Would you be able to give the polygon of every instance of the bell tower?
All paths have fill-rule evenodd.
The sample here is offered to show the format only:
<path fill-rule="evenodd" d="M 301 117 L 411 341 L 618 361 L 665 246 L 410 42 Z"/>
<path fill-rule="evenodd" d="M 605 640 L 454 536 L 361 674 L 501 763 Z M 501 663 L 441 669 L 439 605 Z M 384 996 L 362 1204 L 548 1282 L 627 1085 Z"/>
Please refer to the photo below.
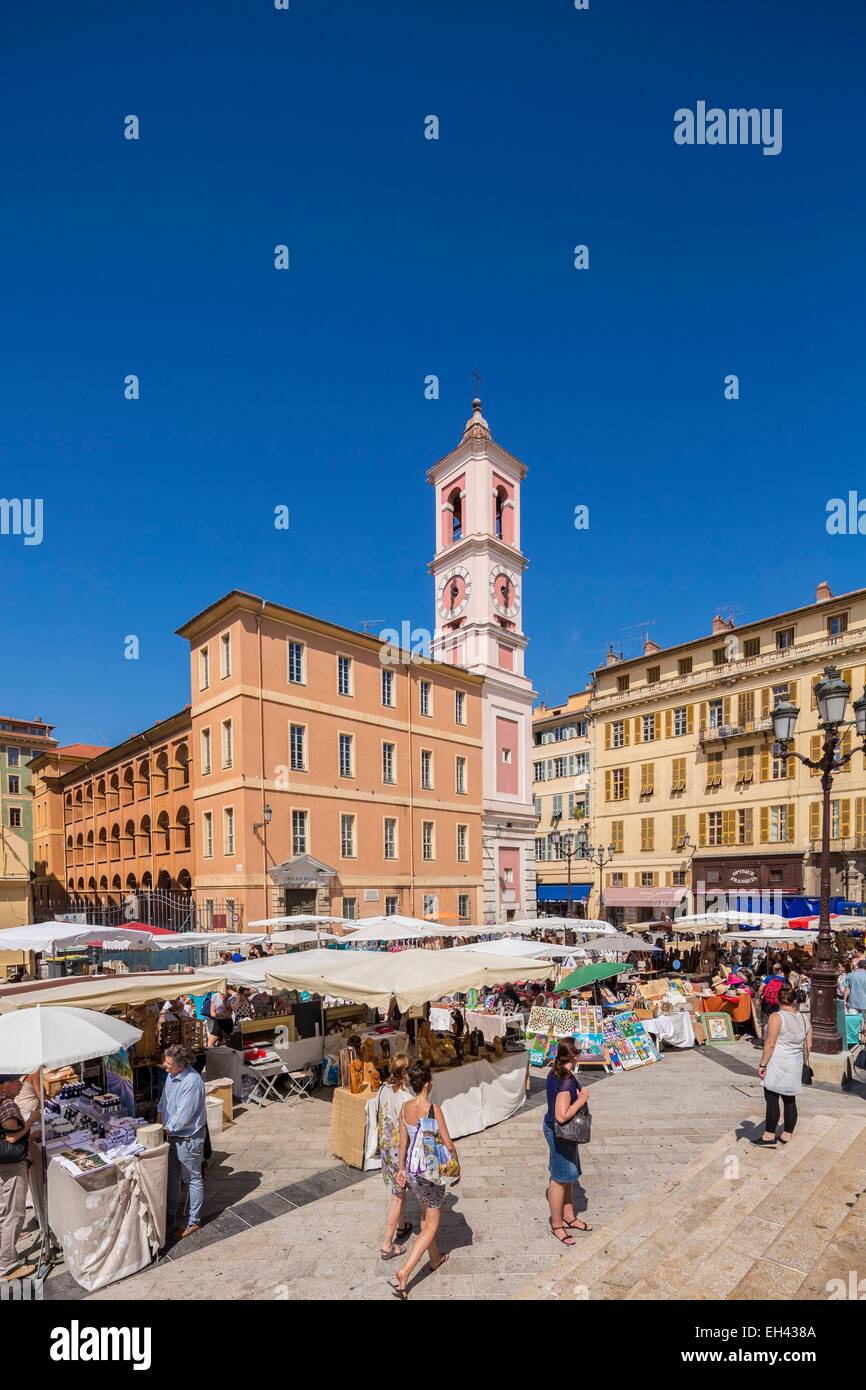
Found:
<path fill-rule="evenodd" d="M 535 916 L 534 812 L 531 777 L 531 708 L 536 695 L 523 667 L 527 640 L 523 628 L 524 575 L 528 563 L 521 550 L 521 486 L 527 471 L 523 463 L 494 441 L 477 396 L 459 445 L 431 468 L 426 476 L 435 493 L 436 552 L 429 568 L 433 577 L 436 614 L 433 653 L 437 659 L 457 664 L 484 676 L 484 893 L 486 922 Z"/>

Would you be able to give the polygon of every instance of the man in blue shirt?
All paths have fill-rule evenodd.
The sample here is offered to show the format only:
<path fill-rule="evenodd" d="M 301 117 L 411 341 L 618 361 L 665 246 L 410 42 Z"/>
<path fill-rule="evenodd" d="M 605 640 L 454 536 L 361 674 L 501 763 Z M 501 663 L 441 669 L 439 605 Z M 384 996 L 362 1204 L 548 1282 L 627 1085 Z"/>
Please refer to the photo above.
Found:
<path fill-rule="evenodd" d="M 201 1077 L 192 1067 L 192 1057 L 186 1048 L 174 1044 L 164 1052 L 164 1066 L 167 1076 L 158 1110 L 170 1146 L 169 1153 L 167 1216 L 177 1223 L 177 1234 L 181 1237 L 192 1235 L 200 1229 L 204 1192 L 202 1170 L 206 1130 L 206 1112 L 204 1084 Z M 189 1191 L 189 1217 L 184 1227 L 180 1221 L 183 1180 L 187 1183 Z"/>
<path fill-rule="evenodd" d="M 866 1014 L 866 961 L 861 960 L 856 969 L 849 972 L 842 978 L 843 996 L 847 1007 Z"/>

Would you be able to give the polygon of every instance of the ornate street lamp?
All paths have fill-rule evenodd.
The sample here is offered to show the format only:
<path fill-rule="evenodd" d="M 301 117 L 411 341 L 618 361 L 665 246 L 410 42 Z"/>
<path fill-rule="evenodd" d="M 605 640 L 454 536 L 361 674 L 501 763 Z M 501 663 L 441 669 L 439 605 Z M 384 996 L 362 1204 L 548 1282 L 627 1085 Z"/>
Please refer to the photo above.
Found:
<path fill-rule="evenodd" d="M 597 866 L 599 871 L 599 918 L 604 921 L 603 870 L 612 860 L 616 851 L 612 842 L 607 848 L 601 847 L 593 847 L 590 843 L 588 825 L 583 825 L 577 832 L 577 857 Z"/>
<path fill-rule="evenodd" d="M 564 857 L 567 861 L 567 916 L 572 916 L 572 860 L 576 855 L 575 837 L 571 832 L 567 832 L 563 835 L 558 831 L 552 831 L 549 837 L 549 841 L 557 859 Z"/>
<path fill-rule="evenodd" d="M 831 791 L 835 775 L 859 751 L 866 752 L 866 744 L 842 754 L 840 729 L 853 727 L 845 717 L 850 688 L 833 665 L 828 665 L 821 680 L 814 686 L 824 740 L 820 759 L 812 760 L 787 747 L 794 736 L 799 709 L 787 700 L 780 701 L 772 712 L 773 726 L 781 757 L 794 757 L 821 775 L 823 811 L 820 862 L 820 904 L 816 964 L 811 976 L 811 1019 L 813 1034 L 813 1050 L 816 1054 L 833 1055 L 842 1051 L 842 1041 L 836 1025 L 836 978 L 833 966 L 833 945 L 830 924 L 830 869 Z M 864 693 L 854 704 L 854 727 L 859 738 L 866 739 L 866 687 Z"/>

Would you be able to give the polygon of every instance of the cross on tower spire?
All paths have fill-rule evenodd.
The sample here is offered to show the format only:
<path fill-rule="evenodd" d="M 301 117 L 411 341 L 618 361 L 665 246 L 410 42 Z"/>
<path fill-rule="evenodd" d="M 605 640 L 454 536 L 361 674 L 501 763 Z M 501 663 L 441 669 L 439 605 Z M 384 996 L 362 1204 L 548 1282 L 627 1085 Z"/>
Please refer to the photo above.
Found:
<path fill-rule="evenodd" d="M 474 398 L 479 400 L 479 384 L 482 379 L 481 375 L 477 369 L 473 369 L 472 374 L 475 381 L 475 387 Z"/>

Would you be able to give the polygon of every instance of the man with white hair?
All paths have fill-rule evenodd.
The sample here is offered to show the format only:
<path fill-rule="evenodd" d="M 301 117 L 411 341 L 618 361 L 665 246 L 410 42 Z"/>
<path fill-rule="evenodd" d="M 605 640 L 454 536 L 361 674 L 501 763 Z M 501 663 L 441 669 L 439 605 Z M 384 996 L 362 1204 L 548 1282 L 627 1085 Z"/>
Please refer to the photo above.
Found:
<path fill-rule="evenodd" d="M 25 1121 L 16 1103 L 22 1084 L 20 1076 L 0 1073 L 0 1283 L 33 1276 L 36 1266 L 22 1264 L 17 1255 L 17 1243 L 25 1221 L 28 1180 L 27 1150 L 31 1125 L 38 1116 L 37 1110 Z"/>

